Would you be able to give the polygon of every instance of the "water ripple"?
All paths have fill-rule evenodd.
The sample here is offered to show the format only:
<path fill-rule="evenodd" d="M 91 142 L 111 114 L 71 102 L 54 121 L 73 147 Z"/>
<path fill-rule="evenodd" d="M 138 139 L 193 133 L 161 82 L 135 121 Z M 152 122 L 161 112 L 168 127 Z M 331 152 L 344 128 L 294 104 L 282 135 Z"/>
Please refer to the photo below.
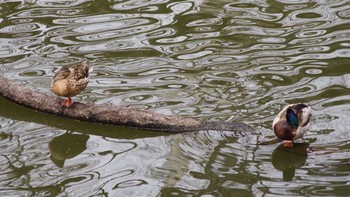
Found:
<path fill-rule="evenodd" d="M 164 3 L 168 3 L 167 2 L 166 0 L 153 0 L 141 1 L 134 0 L 130 1 L 117 3 L 112 5 L 111 8 L 115 10 L 129 10 L 139 8 L 143 8 L 151 5 L 155 5 Z"/>
<path fill-rule="evenodd" d="M 51 17 L 59 17 L 57 18 L 64 16 L 74 16 L 78 15 L 82 13 L 82 10 L 80 9 L 76 9 L 68 8 L 70 9 L 54 8 L 30 8 L 32 9 L 28 9 L 20 11 L 11 15 L 11 18 L 16 19 L 24 19 L 28 20 L 28 18 L 32 18 Z"/>
<path fill-rule="evenodd" d="M 350 79 L 348 63 L 350 39 L 349 24 L 350 6 L 348 1 L 294 1 L 282 0 L 274 2 L 236 1 L 190 1 L 176 2 L 164 0 L 130 1 L 28 1 L 0 3 L 0 43 L 0 69 L 5 76 L 49 94 L 50 80 L 60 66 L 88 59 L 94 69 L 89 85 L 77 98 L 82 102 L 131 106 L 142 108 L 165 114 L 175 114 L 203 119 L 230 121 L 234 119 L 244 121 L 260 131 L 261 135 L 237 135 L 231 132 L 202 131 L 193 133 L 145 138 L 142 133 L 130 134 L 130 140 L 90 135 L 88 141 L 74 154 L 64 154 L 68 147 L 55 150 L 49 144 L 65 131 L 34 123 L 0 118 L 0 146 L 3 152 L 0 156 L 2 195 L 49 195 L 54 196 L 119 195 L 128 196 L 211 195 L 218 196 L 228 194 L 245 196 L 286 195 L 326 195 L 331 196 L 346 195 L 349 167 L 349 120 L 350 102 L 349 95 Z M 302 141 L 310 143 L 303 153 L 279 152 L 278 144 L 260 145 L 261 141 L 275 139 L 270 124 L 278 112 L 286 103 L 305 102 L 313 108 L 312 127 Z M 285 172 L 284 166 L 295 166 L 294 171 Z M 290 164 L 282 163 L 294 157 Z"/>

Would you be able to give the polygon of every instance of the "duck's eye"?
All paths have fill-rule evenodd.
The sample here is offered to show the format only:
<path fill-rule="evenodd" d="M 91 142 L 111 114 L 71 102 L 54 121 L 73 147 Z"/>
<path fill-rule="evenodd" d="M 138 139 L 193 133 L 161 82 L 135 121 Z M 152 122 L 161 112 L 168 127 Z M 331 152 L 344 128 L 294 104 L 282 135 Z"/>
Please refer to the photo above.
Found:
<path fill-rule="evenodd" d="M 287 111 L 286 118 L 289 125 L 293 127 L 297 127 L 298 125 L 298 119 L 297 115 L 292 109 L 288 109 Z"/>

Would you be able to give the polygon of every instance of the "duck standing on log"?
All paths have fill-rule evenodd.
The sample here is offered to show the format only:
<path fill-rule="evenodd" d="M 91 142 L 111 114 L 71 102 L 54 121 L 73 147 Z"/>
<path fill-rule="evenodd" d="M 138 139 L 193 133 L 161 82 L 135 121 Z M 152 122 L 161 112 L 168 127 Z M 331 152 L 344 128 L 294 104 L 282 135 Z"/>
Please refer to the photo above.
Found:
<path fill-rule="evenodd" d="M 297 104 L 293 104 L 289 105 L 282 109 L 274 120 L 272 125 L 275 135 L 280 139 L 284 140 L 282 143 L 284 147 L 288 147 L 289 148 L 293 147 L 293 140 L 300 138 L 302 138 L 304 134 L 308 131 L 309 127 L 309 122 L 311 114 L 311 108 L 304 104 L 301 103 Z"/>
<path fill-rule="evenodd" d="M 51 85 L 51 89 L 57 96 L 69 97 L 61 103 L 62 106 L 66 106 L 67 108 L 69 107 L 74 103 L 71 97 L 75 96 L 85 89 L 89 81 L 89 73 L 93 70 L 91 69 L 90 69 L 87 61 L 67 66 L 63 66 L 63 67 L 59 69 L 53 77 Z"/>

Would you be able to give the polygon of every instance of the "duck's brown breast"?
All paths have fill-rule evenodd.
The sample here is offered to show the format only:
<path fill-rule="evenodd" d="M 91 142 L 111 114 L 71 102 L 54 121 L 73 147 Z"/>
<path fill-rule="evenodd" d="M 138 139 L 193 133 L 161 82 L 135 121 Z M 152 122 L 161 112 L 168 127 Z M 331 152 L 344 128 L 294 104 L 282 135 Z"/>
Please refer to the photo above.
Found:
<path fill-rule="evenodd" d="M 51 85 L 51 89 L 56 95 L 61 96 L 66 96 L 68 93 L 68 87 L 67 80 L 56 80 L 58 81 L 54 81 Z"/>
<path fill-rule="evenodd" d="M 275 134 L 279 139 L 288 140 L 293 140 L 293 139 L 295 135 L 296 129 L 292 127 L 288 124 L 286 120 L 282 120 L 275 124 L 273 129 L 274 129 Z"/>

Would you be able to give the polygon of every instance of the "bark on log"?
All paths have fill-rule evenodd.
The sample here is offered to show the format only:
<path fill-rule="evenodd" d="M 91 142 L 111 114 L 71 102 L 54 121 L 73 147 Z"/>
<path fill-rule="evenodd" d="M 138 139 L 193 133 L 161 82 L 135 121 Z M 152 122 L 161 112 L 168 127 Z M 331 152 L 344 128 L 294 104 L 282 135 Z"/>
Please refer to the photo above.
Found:
<path fill-rule="evenodd" d="M 240 132 L 251 132 L 254 130 L 249 126 L 240 122 L 219 122 L 207 121 L 190 118 L 186 118 L 178 116 L 168 116 L 132 107 L 116 106 L 104 104 L 100 105 L 92 105 L 75 102 L 70 108 L 63 107 L 59 104 L 64 100 L 62 98 L 54 97 L 48 95 L 37 91 L 31 88 L 16 83 L 0 75 L 0 95 L 14 102 L 26 107 L 39 111 L 53 114 L 87 122 L 107 124 L 134 128 L 146 130 L 161 131 L 171 133 L 180 133 L 192 131 L 205 130 L 233 131 Z"/>

